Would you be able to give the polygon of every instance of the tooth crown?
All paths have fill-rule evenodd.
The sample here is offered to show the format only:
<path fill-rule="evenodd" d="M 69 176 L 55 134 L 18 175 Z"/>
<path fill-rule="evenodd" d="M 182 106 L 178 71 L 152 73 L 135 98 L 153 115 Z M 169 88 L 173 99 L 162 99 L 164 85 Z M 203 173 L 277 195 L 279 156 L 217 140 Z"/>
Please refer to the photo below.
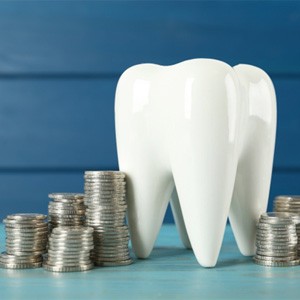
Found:
<path fill-rule="evenodd" d="M 254 254 L 255 223 L 260 213 L 266 210 L 270 183 L 275 139 L 276 119 L 276 109 L 275 94 L 271 80 L 261 69 L 248 65 L 239 65 L 233 68 L 220 61 L 209 59 L 194 59 L 171 66 L 162 66 L 151 64 L 143 64 L 132 67 L 125 71 L 119 80 L 116 93 L 115 110 L 117 145 L 120 170 L 127 174 L 128 182 L 128 217 L 133 247 L 138 257 L 145 258 L 150 254 L 162 222 L 170 197 L 174 217 L 185 247 L 192 247 L 199 263 L 207 268 L 216 265 L 222 241 L 228 215 L 239 247 L 243 254 L 248 255 Z"/>

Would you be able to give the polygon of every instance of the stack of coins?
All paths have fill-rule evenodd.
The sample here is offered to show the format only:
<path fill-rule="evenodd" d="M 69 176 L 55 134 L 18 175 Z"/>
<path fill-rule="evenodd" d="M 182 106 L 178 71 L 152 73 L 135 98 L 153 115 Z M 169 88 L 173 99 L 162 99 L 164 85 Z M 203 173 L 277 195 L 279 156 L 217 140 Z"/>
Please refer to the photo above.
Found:
<path fill-rule="evenodd" d="M 277 196 L 274 201 L 274 211 L 279 212 L 286 212 L 300 214 L 300 196 Z"/>
<path fill-rule="evenodd" d="M 101 266 L 114 266 L 127 265 L 133 263 L 128 250 L 129 234 L 128 227 L 125 223 L 126 211 L 127 207 L 126 202 L 126 189 L 125 174 L 117 171 L 85 171 L 85 203 L 87 207 L 86 212 L 86 224 L 94 228 L 94 245 L 93 258 L 96 265 Z"/>
<path fill-rule="evenodd" d="M 262 214 L 257 225 L 256 244 L 257 249 L 256 254 L 253 259 L 255 263 L 264 266 L 283 267 L 299 265 L 300 261 L 297 254 L 297 235 L 294 221 L 289 213 L 278 213 L 275 212 L 271 213 L 266 213 Z"/>
<path fill-rule="evenodd" d="M 54 227 L 61 226 L 80 226 L 84 225 L 85 221 L 85 211 L 84 198 L 84 194 L 68 193 L 53 193 L 49 194 L 49 198 L 53 200 L 49 202 L 48 209 L 49 231 L 51 232 Z"/>
<path fill-rule="evenodd" d="M 54 272 L 65 272 L 86 271 L 93 268 L 94 264 L 90 257 L 93 246 L 93 228 L 80 226 L 63 226 L 54 228 L 49 239 L 48 250 L 48 254 L 44 262 L 43 266 L 46 270 Z"/>
<path fill-rule="evenodd" d="M 15 215 L 10 215 L 4 220 L 6 233 L 6 252 L 3 252 L 0 256 L 0 267 L 4 268 L 15 269 L 36 268 L 42 266 L 43 255 L 46 251 L 48 236 L 48 229 L 46 221 L 47 215 L 37 214 L 13 214 Z"/>
<path fill-rule="evenodd" d="M 274 205 L 274 211 L 277 212 L 285 212 L 293 214 L 293 219 L 296 225 L 296 230 L 298 238 L 298 256 L 300 256 L 300 196 L 278 196 L 275 198 Z"/>

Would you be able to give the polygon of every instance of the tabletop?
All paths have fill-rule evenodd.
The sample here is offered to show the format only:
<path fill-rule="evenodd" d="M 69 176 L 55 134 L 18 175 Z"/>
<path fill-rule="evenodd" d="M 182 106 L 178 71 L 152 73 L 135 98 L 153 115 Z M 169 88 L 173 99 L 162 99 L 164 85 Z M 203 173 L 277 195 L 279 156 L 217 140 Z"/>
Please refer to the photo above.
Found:
<path fill-rule="evenodd" d="M 99 267 L 87 272 L 69 273 L 51 273 L 42 269 L 20 270 L 10 270 L 0 269 L 0 300 L 13 299 L 117 299 L 219 299 L 283 299 L 299 299 L 300 267 L 280 268 L 271 268 L 255 265 L 250 257 L 243 257 L 238 250 L 230 226 L 227 226 L 219 259 L 216 268 L 206 269 L 199 266 L 191 250 L 183 249 L 174 225 L 164 225 L 162 228 L 151 256 L 145 260 L 136 259 L 133 265 L 118 267 Z M 3 224 L 0 230 L 0 246 L 3 250 L 4 244 Z"/>

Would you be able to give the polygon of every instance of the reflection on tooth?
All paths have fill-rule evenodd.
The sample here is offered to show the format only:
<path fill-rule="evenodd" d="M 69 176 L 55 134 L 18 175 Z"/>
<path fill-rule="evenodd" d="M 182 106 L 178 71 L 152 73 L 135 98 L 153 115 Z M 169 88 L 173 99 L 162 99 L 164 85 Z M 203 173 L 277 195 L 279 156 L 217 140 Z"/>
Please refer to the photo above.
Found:
<path fill-rule="evenodd" d="M 196 59 L 166 67 L 150 64 L 137 65 L 127 70 L 121 77 L 117 86 L 115 109 L 118 156 L 120 169 L 126 173 L 128 178 L 128 217 L 133 247 L 138 257 L 146 258 L 151 252 L 165 213 L 167 205 L 172 193 L 171 205 L 177 227 L 185 247 L 192 247 L 198 262 L 204 267 L 215 267 L 219 253 L 230 208 L 230 220 L 239 248 L 244 255 L 252 254 L 254 249 L 255 222 L 261 212 L 265 212 L 270 184 L 275 139 L 276 117 L 275 93 L 269 77 L 258 68 L 242 65 L 232 68 L 223 62 L 207 59 Z"/>
<path fill-rule="evenodd" d="M 273 85 L 268 75 L 260 69 L 249 65 L 239 65 L 234 67 L 244 91 L 247 106 L 244 126 L 241 130 L 239 159 L 235 185 L 230 211 L 230 222 L 239 248 L 242 254 L 247 255 L 255 255 L 255 227 L 261 213 L 265 212 L 267 207 L 271 179 L 274 150 L 275 144 L 276 122 L 276 98 Z"/>

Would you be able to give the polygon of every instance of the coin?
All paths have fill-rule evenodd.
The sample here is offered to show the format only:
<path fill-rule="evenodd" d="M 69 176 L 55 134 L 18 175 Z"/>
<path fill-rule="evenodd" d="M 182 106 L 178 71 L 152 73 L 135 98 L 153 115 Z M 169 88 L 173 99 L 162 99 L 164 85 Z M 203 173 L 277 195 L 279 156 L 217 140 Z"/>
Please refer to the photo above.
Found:
<path fill-rule="evenodd" d="M 97 262 L 109 260 L 112 264 L 121 261 L 131 260 L 128 248 L 129 235 L 127 226 L 125 226 L 125 221 L 127 206 L 125 199 L 126 199 L 126 178 L 124 173 L 116 171 L 112 172 L 108 171 L 86 171 L 84 176 L 85 180 L 85 196 L 84 201 L 87 207 L 86 210 L 86 224 L 94 228 L 94 246 L 93 257 Z"/>
<path fill-rule="evenodd" d="M 7 220 L 25 221 L 38 220 L 42 220 L 42 221 L 46 219 L 47 217 L 46 215 L 33 213 L 22 213 L 18 214 L 14 214 L 7 216 Z"/>
<path fill-rule="evenodd" d="M 121 261 L 107 262 L 96 262 L 97 267 L 98 266 L 109 267 L 120 266 L 124 266 L 129 265 L 133 263 L 133 260 L 132 259 L 128 259 L 126 260 Z"/>
<path fill-rule="evenodd" d="M 300 260 L 298 259 L 287 261 L 271 261 L 261 260 L 254 257 L 253 259 L 255 263 L 261 265 L 271 267 L 285 267 L 298 266 L 300 264 Z"/>
<path fill-rule="evenodd" d="M 57 272 L 80 271 L 89 270 L 93 264 L 91 260 L 91 251 L 94 247 L 93 232 L 93 228 L 85 226 L 60 226 L 53 229 L 49 238 L 48 251 L 48 255 L 45 257 L 44 268 L 49 271 Z"/>
<path fill-rule="evenodd" d="M 93 263 L 89 264 L 85 264 L 74 266 L 64 266 L 60 265 L 56 266 L 57 265 L 51 265 L 46 262 L 44 262 L 43 265 L 44 269 L 48 271 L 55 272 L 75 272 L 91 270 L 94 266 L 94 264 Z"/>
<path fill-rule="evenodd" d="M 6 252 L 2 253 L 0 256 L 1 267 L 6 268 L 19 269 L 40 267 L 42 260 L 42 254 L 46 252 L 46 250 L 48 239 L 48 226 L 45 221 L 47 217 L 46 215 L 33 213 L 22 213 L 9 215 L 4 219 L 6 235 Z"/>
<path fill-rule="evenodd" d="M 0 262 L 0 268 L 11 269 L 23 269 L 40 268 L 42 266 L 42 262 L 32 263 L 6 263 Z"/>
<path fill-rule="evenodd" d="M 84 225 L 85 219 L 85 211 L 84 198 L 84 194 L 78 193 L 53 193 L 49 194 L 49 198 L 53 200 L 52 203 L 50 200 L 48 207 L 48 212 L 49 228 L 51 232 L 55 227 L 63 226 L 80 226 Z"/>

